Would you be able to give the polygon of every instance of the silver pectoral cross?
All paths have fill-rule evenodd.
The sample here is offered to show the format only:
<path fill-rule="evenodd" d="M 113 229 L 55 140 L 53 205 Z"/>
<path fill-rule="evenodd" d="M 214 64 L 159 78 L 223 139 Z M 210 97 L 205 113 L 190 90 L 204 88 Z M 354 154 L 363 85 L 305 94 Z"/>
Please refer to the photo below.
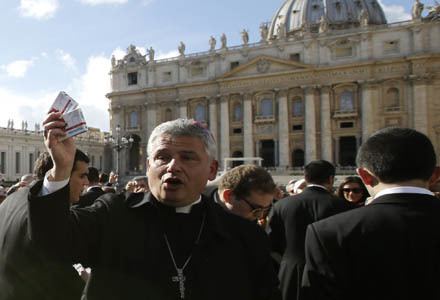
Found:
<path fill-rule="evenodd" d="M 183 269 L 178 269 L 177 267 L 176 272 L 177 270 L 177 276 L 173 276 L 172 279 L 173 282 L 177 282 L 179 283 L 180 299 L 184 299 L 185 297 L 185 287 L 184 283 L 186 279 L 186 278 L 183 273 Z"/>

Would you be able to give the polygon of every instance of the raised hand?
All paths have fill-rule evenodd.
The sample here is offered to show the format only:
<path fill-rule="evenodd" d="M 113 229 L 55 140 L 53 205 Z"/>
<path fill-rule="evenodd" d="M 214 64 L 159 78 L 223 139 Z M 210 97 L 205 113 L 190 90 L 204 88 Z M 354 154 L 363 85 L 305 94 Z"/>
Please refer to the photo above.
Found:
<path fill-rule="evenodd" d="M 64 180 L 70 177 L 73 166 L 76 149 L 73 138 L 69 138 L 65 139 L 65 126 L 66 124 L 62 118 L 61 112 L 54 112 L 47 115 L 46 118 L 43 122 L 44 134 L 44 143 L 53 160 L 54 165 L 49 180 L 58 181 Z"/>

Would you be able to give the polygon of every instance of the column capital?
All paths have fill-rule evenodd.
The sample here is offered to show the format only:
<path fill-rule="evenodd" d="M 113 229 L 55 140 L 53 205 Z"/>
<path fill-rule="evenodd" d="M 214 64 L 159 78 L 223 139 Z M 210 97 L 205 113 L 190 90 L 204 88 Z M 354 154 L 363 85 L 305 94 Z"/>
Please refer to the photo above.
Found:
<path fill-rule="evenodd" d="M 415 84 L 429 84 L 432 79 L 433 79 L 434 75 L 431 73 L 425 73 L 423 74 L 412 74 L 404 77 L 404 79 L 411 82 Z"/>
<path fill-rule="evenodd" d="M 323 85 L 319 86 L 319 88 L 321 92 L 321 94 L 325 93 L 326 94 L 330 93 L 331 89 L 332 89 L 331 86 L 326 85 Z"/>

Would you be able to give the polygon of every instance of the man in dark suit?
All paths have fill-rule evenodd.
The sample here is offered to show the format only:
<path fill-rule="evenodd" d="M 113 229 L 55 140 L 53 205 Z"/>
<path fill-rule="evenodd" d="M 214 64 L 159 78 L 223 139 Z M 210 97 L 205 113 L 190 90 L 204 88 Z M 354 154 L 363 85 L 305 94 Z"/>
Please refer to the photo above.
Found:
<path fill-rule="evenodd" d="M 93 167 L 89 167 L 88 169 L 88 173 L 87 177 L 88 177 L 89 184 L 86 191 L 82 196 L 81 194 L 79 201 L 76 205 L 76 207 L 80 208 L 81 207 L 86 207 L 92 205 L 95 200 L 99 197 L 104 194 L 104 192 L 101 187 L 99 183 L 99 172 L 97 169 Z"/>
<path fill-rule="evenodd" d="M 399 128 L 388 128 L 379 131 L 368 139 L 361 147 L 357 156 L 358 172 L 373 198 L 369 205 L 340 214 L 310 225 L 307 230 L 306 241 L 306 263 L 303 280 L 303 299 L 336 299 L 340 300 L 349 299 L 369 300 L 394 299 L 404 300 L 417 299 L 440 299 L 440 286 L 438 282 L 440 275 L 440 201 L 428 190 L 429 184 L 437 179 L 440 173 L 436 163 L 436 155 L 431 141 L 423 134 L 411 129 Z"/>
<path fill-rule="evenodd" d="M 310 224 L 321 219 L 325 218 L 348 209 L 348 207 L 342 200 L 335 197 L 332 192 L 335 172 L 335 167 L 329 162 L 323 160 L 311 161 L 306 167 L 305 165 L 304 174 L 307 186 L 302 193 L 282 199 L 275 204 L 270 220 L 270 226 L 269 235 L 271 240 L 273 256 L 282 256 L 279 272 L 280 286 L 284 300 L 288 300 L 297 299 L 301 284 L 301 279 L 305 261 L 304 248 L 306 227 Z"/>
<path fill-rule="evenodd" d="M 149 138 L 147 150 L 148 155 L 147 172 L 151 193 L 109 194 L 100 196 L 91 207 L 69 209 L 66 198 L 69 188 L 67 183 L 72 154 L 75 148 L 73 138 L 60 142 L 58 137 L 64 136 L 64 124 L 58 113 L 51 113 L 45 121 L 46 138 L 45 143 L 53 158 L 55 167 L 45 180 L 50 186 L 50 192 L 42 195 L 33 192 L 29 200 L 31 220 L 31 232 L 36 243 L 49 253 L 66 256 L 73 261 L 92 267 L 92 272 L 87 289 L 87 299 L 148 299 L 173 300 L 178 299 L 209 300 L 222 300 L 227 299 L 248 300 L 273 299 L 277 297 L 277 280 L 271 264 L 269 246 L 264 232 L 257 225 L 242 218 L 226 212 L 218 205 L 201 195 L 208 180 L 214 178 L 217 172 L 216 147 L 212 134 L 201 124 L 193 120 L 179 119 L 161 124 L 154 129 Z M 54 183 L 59 186 L 52 189 Z"/>
<path fill-rule="evenodd" d="M 22 187 L 8 197 L 0 206 L 0 300 L 54 300 L 65 299 L 78 300 L 81 296 L 84 284 L 70 262 L 62 256 L 56 257 L 51 253 L 42 252 L 35 243 L 30 228 L 30 218 L 28 208 L 28 197 L 31 190 L 42 190 L 42 180 L 30 187 Z M 68 203 L 78 201 L 81 192 L 87 181 L 87 170 L 89 159 L 83 152 L 77 150 L 74 158 L 74 162 L 70 177 L 70 192 L 66 196 Z M 39 164 L 40 168 L 44 169 L 46 164 Z"/>

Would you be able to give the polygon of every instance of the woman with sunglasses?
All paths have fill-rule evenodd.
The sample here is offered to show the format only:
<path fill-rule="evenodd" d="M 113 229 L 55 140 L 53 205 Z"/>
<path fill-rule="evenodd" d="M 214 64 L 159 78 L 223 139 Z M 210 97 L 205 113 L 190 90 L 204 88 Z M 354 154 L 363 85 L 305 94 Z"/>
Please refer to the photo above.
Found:
<path fill-rule="evenodd" d="M 337 192 L 337 196 L 342 199 L 344 199 L 349 202 L 355 207 L 362 206 L 365 204 L 366 199 L 370 196 L 367 190 L 360 177 L 356 176 L 347 176 L 344 180 L 339 186 Z"/>

